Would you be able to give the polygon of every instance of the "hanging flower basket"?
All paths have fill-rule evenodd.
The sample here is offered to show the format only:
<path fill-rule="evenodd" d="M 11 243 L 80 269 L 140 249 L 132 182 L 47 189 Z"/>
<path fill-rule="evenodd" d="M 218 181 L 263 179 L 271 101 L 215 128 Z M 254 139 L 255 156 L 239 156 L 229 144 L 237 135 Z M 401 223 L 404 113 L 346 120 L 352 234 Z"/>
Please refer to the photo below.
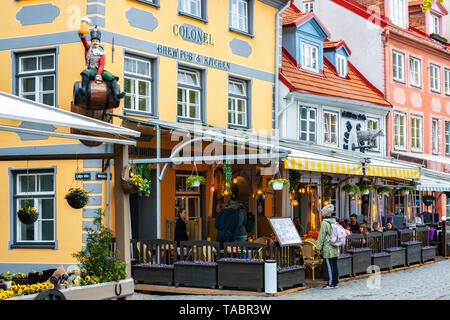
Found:
<path fill-rule="evenodd" d="M 123 170 L 121 180 L 121 185 L 124 192 L 124 193 L 129 194 L 134 194 L 138 192 L 139 188 L 139 184 L 142 179 L 143 178 L 139 175 L 135 175 L 132 170 L 130 166 L 126 166 Z"/>
<path fill-rule="evenodd" d="M 343 191 L 350 195 L 353 195 L 360 192 L 360 189 L 358 185 L 354 184 L 348 184 L 343 187 Z"/>
<path fill-rule="evenodd" d="M 186 181 L 186 183 L 189 188 L 198 187 L 201 185 L 199 184 L 204 184 L 205 182 L 205 178 L 201 176 L 196 175 L 194 176 L 189 176 Z"/>
<path fill-rule="evenodd" d="M 383 195 L 389 197 L 391 194 L 393 189 L 390 187 L 386 186 L 382 186 L 377 189 L 377 193 L 381 195 Z"/>
<path fill-rule="evenodd" d="M 39 215 L 35 207 L 27 206 L 29 207 L 22 208 L 17 212 L 19 220 L 23 223 L 26 224 L 32 224 L 36 222 L 38 218 Z"/>
<path fill-rule="evenodd" d="M 368 195 L 369 193 L 374 191 L 375 190 L 371 185 L 367 184 L 362 184 L 359 186 L 360 192 L 360 193 L 364 195 Z"/>
<path fill-rule="evenodd" d="M 413 189 L 410 187 L 401 187 L 403 188 L 399 188 L 401 189 L 399 190 L 402 195 L 408 195 L 412 193 L 413 193 Z"/>
<path fill-rule="evenodd" d="M 289 181 L 285 179 L 274 179 L 269 181 L 268 186 L 274 190 L 280 190 L 284 187 L 282 186 L 289 186 Z"/>
<path fill-rule="evenodd" d="M 89 195 L 87 191 L 83 188 L 70 188 L 68 193 L 65 197 L 65 198 L 70 206 L 75 209 L 79 209 L 82 208 L 87 205 L 87 203 L 89 199 Z"/>
<path fill-rule="evenodd" d="M 432 205 L 434 200 L 435 200 L 435 197 L 431 195 L 423 195 L 422 198 L 423 203 L 427 206 L 431 206 Z"/>

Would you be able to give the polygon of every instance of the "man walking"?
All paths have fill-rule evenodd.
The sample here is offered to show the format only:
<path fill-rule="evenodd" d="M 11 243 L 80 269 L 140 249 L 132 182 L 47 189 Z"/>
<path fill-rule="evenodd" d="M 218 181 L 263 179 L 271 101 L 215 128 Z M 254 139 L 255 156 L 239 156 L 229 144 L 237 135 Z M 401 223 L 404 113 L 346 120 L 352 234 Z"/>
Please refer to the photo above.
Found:
<path fill-rule="evenodd" d="M 339 254 L 339 247 L 332 245 L 330 241 L 331 231 L 331 225 L 336 222 L 336 218 L 332 216 L 334 212 L 334 205 L 330 204 L 321 209 L 322 217 L 322 223 L 316 245 L 317 250 L 321 253 L 328 270 L 328 277 L 329 279 L 328 284 L 323 287 L 323 289 L 333 289 L 338 287 L 339 276 L 338 271 L 337 261 Z"/>

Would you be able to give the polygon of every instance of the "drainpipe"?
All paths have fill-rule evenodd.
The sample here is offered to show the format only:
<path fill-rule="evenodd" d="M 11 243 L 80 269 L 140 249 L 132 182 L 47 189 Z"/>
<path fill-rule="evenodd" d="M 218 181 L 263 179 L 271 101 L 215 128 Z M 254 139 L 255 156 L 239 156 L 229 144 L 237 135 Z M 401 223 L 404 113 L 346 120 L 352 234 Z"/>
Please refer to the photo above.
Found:
<path fill-rule="evenodd" d="M 279 138 L 279 131 L 278 133 L 279 125 L 279 118 L 278 114 L 279 104 L 279 73 L 281 62 L 280 55 L 281 57 L 281 46 L 282 30 L 281 21 L 283 12 L 290 6 L 291 2 L 292 1 L 288 1 L 284 7 L 279 10 L 276 16 L 276 45 L 275 68 L 275 124 L 275 131 Z"/>
<path fill-rule="evenodd" d="M 384 46 L 384 90 L 385 100 L 389 101 L 390 97 L 389 90 L 389 82 L 390 58 L 388 42 L 389 42 L 389 29 L 385 29 Z M 391 128 L 390 123 L 394 124 L 393 123 L 393 110 L 386 116 L 386 156 L 390 156 L 391 151 L 393 148 L 392 143 L 393 145 L 393 138 L 392 134 L 393 128 Z"/>

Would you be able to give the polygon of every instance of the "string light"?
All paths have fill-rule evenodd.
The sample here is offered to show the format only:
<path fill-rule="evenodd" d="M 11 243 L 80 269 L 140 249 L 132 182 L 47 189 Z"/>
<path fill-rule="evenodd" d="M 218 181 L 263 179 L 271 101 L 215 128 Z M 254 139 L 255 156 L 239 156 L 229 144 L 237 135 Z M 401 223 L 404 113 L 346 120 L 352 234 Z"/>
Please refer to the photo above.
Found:
<path fill-rule="evenodd" d="M 237 179 L 235 177 L 233 180 L 234 185 L 235 184 L 237 183 Z"/>
<path fill-rule="evenodd" d="M 357 205 L 361 205 L 362 204 L 362 200 L 360 198 L 357 203 L 359 204 Z"/>

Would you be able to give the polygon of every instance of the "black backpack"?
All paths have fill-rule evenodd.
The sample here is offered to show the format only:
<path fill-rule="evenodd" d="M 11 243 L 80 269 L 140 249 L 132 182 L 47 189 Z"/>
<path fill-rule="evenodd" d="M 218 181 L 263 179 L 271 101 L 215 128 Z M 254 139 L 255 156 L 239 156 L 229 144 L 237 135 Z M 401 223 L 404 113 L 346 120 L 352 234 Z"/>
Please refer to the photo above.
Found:
<path fill-rule="evenodd" d="M 247 233 L 251 232 L 253 230 L 255 223 L 255 219 L 254 215 L 250 212 L 248 212 L 247 211 L 246 216 L 244 223 L 246 230 Z"/>

